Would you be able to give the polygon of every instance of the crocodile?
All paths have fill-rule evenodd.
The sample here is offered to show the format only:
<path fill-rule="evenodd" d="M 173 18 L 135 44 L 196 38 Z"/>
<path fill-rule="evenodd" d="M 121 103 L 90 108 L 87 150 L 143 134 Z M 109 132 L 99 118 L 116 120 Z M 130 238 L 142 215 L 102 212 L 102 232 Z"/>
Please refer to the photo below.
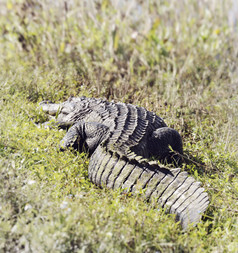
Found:
<path fill-rule="evenodd" d="M 76 124 L 81 121 L 86 122 L 91 122 L 100 124 L 109 128 L 110 135 L 107 139 L 107 145 L 113 147 L 121 152 L 133 151 L 136 155 L 140 155 L 146 158 L 155 157 L 161 161 L 165 160 L 169 161 L 173 160 L 178 162 L 181 161 L 181 156 L 177 155 L 183 153 L 182 142 L 181 137 L 177 131 L 168 127 L 162 118 L 142 107 L 139 107 L 131 104 L 108 102 L 109 101 L 94 98 L 78 97 L 70 97 L 67 101 L 59 104 L 57 104 L 46 101 L 41 102 L 40 104 L 43 110 L 55 118 L 58 126 L 62 128 L 68 128 Z M 71 134 L 68 134 L 61 142 L 61 148 L 63 149 L 73 145 L 69 139 Z M 88 135 L 87 142 L 91 141 Z M 92 148 L 89 152 L 94 152 Z M 74 146 L 78 144 L 75 141 Z M 98 127 L 95 131 L 99 131 Z M 174 152 L 170 152 L 172 148 Z"/>
<path fill-rule="evenodd" d="M 167 126 L 162 118 L 144 108 L 130 104 L 109 102 L 101 99 L 81 97 L 70 97 L 67 101 L 58 104 L 48 101 L 44 101 L 40 103 L 41 108 L 53 118 L 59 127 L 69 129 L 60 143 L 60 148 L 64 150 L 69 147 L 88 152 L 90 156 L 88 172 L 89 179 L 95 184 L 100 187 L 105 187 L 113 189 L 119 189 L 133 194 L 141 190 L 145 192 L 143 195 L 145 199 L 154 203 L 163 208 L 170 213 L 175 214 L 176 220 L 180 222 L 185 230 L 189 224 L 196 225 L 200 220 L 202 215 L 208 207 L 209 201 L 208 195 L 197 181 L 179 168 L 167 168 L 158 164 L 158 161 L 149 161 L 153 157 L 163 163 L 172 162 L 176 165 L 181 164 L 181 155 L 183 154 L 182 141 L 181 137 L 177 131 Z"/>

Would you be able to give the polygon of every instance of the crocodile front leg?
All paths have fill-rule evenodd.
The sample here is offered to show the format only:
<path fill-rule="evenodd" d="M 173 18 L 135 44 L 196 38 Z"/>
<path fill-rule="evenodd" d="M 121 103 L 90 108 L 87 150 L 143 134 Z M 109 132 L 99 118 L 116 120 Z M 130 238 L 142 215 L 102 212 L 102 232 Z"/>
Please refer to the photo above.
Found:
<path fill-rule="evenodd" d="M 62 140 L 61 139 L 60 146 L 61 150 L 64 150 L 70 147 L 74 147 L 73 148 L 78 150 L 81 152 L 84 150 L 89 152 L 89 154 L 92 154 L 99 144 L 108 136 L 109 132 L 109 128 L 106 126 L 102 124 L 94 122 L 88 122 L 80 121 L 76 123 L 68 130 L 68 131 Z"/>

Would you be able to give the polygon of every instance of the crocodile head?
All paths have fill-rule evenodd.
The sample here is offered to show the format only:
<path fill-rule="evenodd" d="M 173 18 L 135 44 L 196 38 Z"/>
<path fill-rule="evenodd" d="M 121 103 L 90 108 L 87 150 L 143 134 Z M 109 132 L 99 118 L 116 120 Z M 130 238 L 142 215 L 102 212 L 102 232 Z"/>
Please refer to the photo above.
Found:
<path fill-rule="evenodd" d="M 67 128 L 71 126 L 76 122 L 82 119 L 88 112 L 90 110 L 88 101 L 86 97 L 70 97 L 68 100 L 62 103 L 57 104 L 50 101 L 43 101 L 39 104 L 41 109 L 48 114 L 49 114 L 50 118 L 51 119 L 55 120 L 58 126 L 62 128 Z"/>

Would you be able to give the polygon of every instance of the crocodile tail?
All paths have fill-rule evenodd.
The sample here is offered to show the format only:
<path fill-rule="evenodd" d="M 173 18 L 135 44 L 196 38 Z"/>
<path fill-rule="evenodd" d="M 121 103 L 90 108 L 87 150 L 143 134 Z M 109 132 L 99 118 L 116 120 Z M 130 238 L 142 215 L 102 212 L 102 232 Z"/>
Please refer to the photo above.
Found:
<path fill-rule="evenodd" d="M 208 207 L 209 202 L 208 195 L 200 185 L 200 183 L 179 168 L 169 169 L 161 167 L 155 162 L 151 162 L 141 157 L 137 156 L 133 153 L 130 153 L 126 156 L 116 151 L 107 151 L 106 147 L 99 145 L 98 147 L 92 155 L 90 160 L 88 173 L 91 181 L 100 187 L 105 187 L 113 189 L 123 189 L 123 191 L 135 193 L 143 191 L 144 198 L 158 204 L 159 207 L 165 208 L 167 212 L 171 213 L 176 215 L 176 220 L 179 221 L 185 230 L 189 224 L 196 225 L 200 220 L 202 215 Z"/>

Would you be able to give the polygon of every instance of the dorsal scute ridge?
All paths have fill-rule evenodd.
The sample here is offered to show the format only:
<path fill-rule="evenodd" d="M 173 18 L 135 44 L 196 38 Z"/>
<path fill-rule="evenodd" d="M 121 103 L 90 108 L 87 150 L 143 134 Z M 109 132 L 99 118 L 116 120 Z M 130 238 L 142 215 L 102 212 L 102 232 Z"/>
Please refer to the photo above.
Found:
<path fill-rule="evenodd" d="M 67 101 L 59 105 L 66 108 L 65 110 L 66 114 L 59 115 L 60 123 L 59 125 L 66 126 L 72 125 L 76 122 L 82 120 L 86 122 L 96 122 L 107 125 L 111 131 L 110 136 L 107 140 L 108 144 L 115 144 L 119 150 L 126 150 L 128 147 L 138 155 L 141 155 L 147 158 L 150 157 L 150 149 L 148 146 L 148 140 L 154 130 L 162 127 L 166 127 L 166 125 L 162 118 L 161 118 L 154 113 L 147 110 L 145 108 L 130 104 L 126 104 L 121 102 L 109 102 L 104 99 L 81 97 L 70 97 Z"/>
<path fill-rule="evenodd" d="M 95 170 L 103 171 L 101 184 L 104 182 L 112 188 L 115 189 L 121 188 L 125 192 L 137 192 L 143 189 L 145 190 L 145 198 L 149 201 L 155 201 L 160 206 L 165 208 L 171 213 L 175 213 L 177 218 L 181 223 L 182 226 L 185 230 L 189 224 L 192 223 L 197 224 L 200 220 L 201 216 L 208 206 L 209 201 L 207 193 L 200 186 L 200 182 L 197 182 L 185 172 L 178 168 L 173 168 L 169 169 L 165 167 L 161 167 L 153 161 L 152 162 L 139 156 L 132 152 L 126 155 L 115 150 L 108 150 L 106 146 L 99 145 L 95 152 L 95 158 L 98 157 L 100 159 L 106 155 L 109 159 L 104 168 L 95 166 Z M 93 166 L 94 153 L 90 162 Z M 93 170 L 89 164 L 90 171 L 94 171 Z M 124 189 L 123 187 L 130 187 Z"/>
<path fill-rule="evenodd" d="M 103 152 L 110 153 L 112 156 L 113 157 L 119 158 L 127 162 L 137 165 L 139 165 L 151 170 L 152 171 L 160 171 L 160 170 L 164 172 L 165 171 L 170 174 L 171 174 L 170 169 L 164 167 L 160 167 L 156 161 L 150 161 L 147 159 L 137 155 L 133 152 L 131 151 L 128 153 L 123 153 L 117 150 L 111 149 L 106 146 L 101 146 L 98 148 L 102 149 Z"/>

